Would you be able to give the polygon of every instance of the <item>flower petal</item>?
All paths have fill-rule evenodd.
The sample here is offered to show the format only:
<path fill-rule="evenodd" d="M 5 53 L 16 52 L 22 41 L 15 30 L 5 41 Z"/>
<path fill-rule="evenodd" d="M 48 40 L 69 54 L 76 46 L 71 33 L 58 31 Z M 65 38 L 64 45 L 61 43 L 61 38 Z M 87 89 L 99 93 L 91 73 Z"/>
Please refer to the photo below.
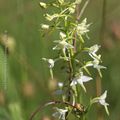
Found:
<path fill-rule="evenodd" d="M 81 76 L 81 80 L 84 82 L 87 82 L 93 79 L 93 78 L 86 76 Z"/>
<path fill-rule="evenodd" d="M 101 99 L 106 99 L 107 95 L 107 90 L 98 98 Z"/>

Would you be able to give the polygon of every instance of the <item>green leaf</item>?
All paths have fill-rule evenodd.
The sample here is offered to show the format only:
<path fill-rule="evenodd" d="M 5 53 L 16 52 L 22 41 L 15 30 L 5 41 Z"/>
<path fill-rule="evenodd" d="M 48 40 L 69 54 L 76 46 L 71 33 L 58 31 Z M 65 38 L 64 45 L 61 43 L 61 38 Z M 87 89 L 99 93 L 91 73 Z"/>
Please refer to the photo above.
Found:
<path fill-rule="evenodd" d="M 10 103 L 9 105 L 9 109 L 12 119 L 13 120 L 24 120 L 22 117 L 22 111 L 19 103 L 15 102 L 17 103 Z"/>

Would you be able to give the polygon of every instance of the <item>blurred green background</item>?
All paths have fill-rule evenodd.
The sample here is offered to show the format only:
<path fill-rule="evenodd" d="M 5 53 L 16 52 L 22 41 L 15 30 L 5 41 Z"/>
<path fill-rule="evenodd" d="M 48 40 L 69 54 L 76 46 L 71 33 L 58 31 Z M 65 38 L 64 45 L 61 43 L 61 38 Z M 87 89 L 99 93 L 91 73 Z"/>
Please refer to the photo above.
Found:
<path fill-rule="evenodd" d="M 36 108 L 39 105 L 54 98 L 52 92 L 56 86 L 56 78 L 58 81 L 62 81 L 62 76 L 64 76 L 64 72 L 60 73 L 59 65 L 56 66 L 54 71 L 55 73 L 55 79 L 53 84 L 50 80 L 49 71 L 46 65 L 42 62 L 41 58 L 54 56 L 51 50 L 52 46 L 51 41 L 52 37 L 48 36 L 45 39 L 41 37 L 40 28 L 40 24 L 44 22 L 43 13 L 44 11 L 40 9 L 39 4 L 39 0 L 0 0 L 0 120 L 28 120 L 29 116 Z M 120 0 L 106 0 L 105 6 L 103 7 L 104 0 L 90 0 L 82 18 L 87 17 L 88 19 L 88 23 L 92 23 L 89 34 L 90 40 L 86 43 L 90 46 L 97 43 L 102 45 L 101 51 L 102 55 L 103 65 L 107 67 L 107 70 L 103 71 L 102 86 L 102 92 L 107 89 L 108 91 L 108 96 L 107 101 L 109 104 L 110 115 L 108 118 L 105 113 L 103 108 L 100 108 L 99 112 L 100 113 L 96 114 L 97 109 L 92 108 L 92 110 L 88 116 L 88 120 L 120 120 L 120 66 L 120 4 Z M 4 31 L 8 31 L 9 48 L 9 52 L 7 56 L 7 80 L 5 84 L 4 78 L 4 74 L 6 63 L 6 57 L 4 53 L 4 47 L 1 43 L 2 39 L 4 39 Z M 92 83 L 87 86 L 91 88 L 89 94 L 96 97 L 95 87 L 95 83 Z M 50 115 L 48 110 L 44 110 L 40 115 L 41 116 Z M 49 120 L 49 118 L 45 117 L 40 120 Z M 97 75 L 97 72 L 93 75 L 95 79 Z M 4 86 L 8 87 L 4 90 Z M 40 119 L 39 116 L 36 120 Z"/>

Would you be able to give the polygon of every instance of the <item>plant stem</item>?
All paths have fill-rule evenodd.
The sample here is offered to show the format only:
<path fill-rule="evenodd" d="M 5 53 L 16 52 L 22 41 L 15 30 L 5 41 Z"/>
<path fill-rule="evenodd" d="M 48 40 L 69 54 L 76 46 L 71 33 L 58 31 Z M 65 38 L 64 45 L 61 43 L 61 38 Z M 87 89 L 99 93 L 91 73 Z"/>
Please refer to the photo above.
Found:
<path fill-rule="evenodd" d="M 72 62 L 70 58 L 70 60 L 68 61 L 69 75 L 68 79 L 69 81 L 69 86 L 70 88 L 71 80 L 72 82 L 73 73 Z M 74 33 L 73 36 L 74 39 L 72 41 L 74 47 L 73 52 L 73 54 L 76 53 L 76 36 L 77 38 L 76 33 Z M 67 101 L 70 102 L 71 98 L 71 93 L 70 89 L 69 87 L 68 95 Z M 78 15 L 79 10 L 79 6 L 77 4 L 76 9 L 76 20 Z M 66 120 L 67 120 L 67 117 L 69 113 L 67 111 L 66 116 Z M 69 56 L 71 59 L 71 54 L 70 53 Z"/>
<path fill-rule="evenodd" d="M 100 41 L 103 49 L 104 44 L 105 30 L 105 28 L 106 24 L 105 26 L 106 22 L 106 4 L 107 4 L 106 0 L 103 0 L 102 11 L 102 15 L 101 24 L 100 37 Z M 97 75 L 96 80 L 96 90 L 97 96 L 100 96 L 101 94 L 102 88 L 101 79 L 99 75 Z M 98 106 L 98 109 L 97 114 L 98 120 L 103 120 L 103 115 L 100 110 L 100 106 Z"/>
<path fill-rule="evenodd" d="M 72 64 L 71 60 L 68 61 L 69 73 L 69 78 L 68 76 L 69 83 L 69 87 L 70 85 L 72 80 L 73 72 Z M 71 97 L 71 93 L 69 89 L 68 102 L 70 102 Z"/>

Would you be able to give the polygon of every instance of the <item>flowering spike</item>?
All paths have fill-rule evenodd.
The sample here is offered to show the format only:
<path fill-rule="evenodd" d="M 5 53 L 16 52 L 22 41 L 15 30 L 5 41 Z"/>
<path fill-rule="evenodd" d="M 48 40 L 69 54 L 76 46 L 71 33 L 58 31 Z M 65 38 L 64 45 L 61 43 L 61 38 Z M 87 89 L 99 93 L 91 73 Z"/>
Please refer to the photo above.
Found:
<path fill-rule="evenodd" d="M 79 88 L 78 90 L 76 86 L 78 83 L 81 88 L 85 92 L 87 91 L 85 86 L 84 84 L 94 79 L 90 77 L 92 75 L 89 70 L 89 67 L 93 67 L 93 68 L 97 69 L 98 73 L 99 73 L 100 77 L 102 77 L 101 70 L 107 68 L 99 64 L 103 61 L 101 61 L 101 55 L 97 53 L 101 46 L 96 44 L 88 48 L 84 48 L 84 43 L 86 42 L 84 38 L 88 38 L 87 33 L 89 32 L 89 28 L 90 24 L 87 23 L 87 18 L 83 19 L 79 24 L 79 20 L 85 8 L 88 3 L 88 1 L 86 1 L 80 13 L 79 14 L 78 8 L 75 8 L 80 4 L 82 0 L 66 1 L 68 0 L 55 0 L 55 2 L 45 3 L 44 2 L 40 2 L 40 6 L 45 9 L 49 6 L 51 6 L 58 10 L 50 13 L 50 11 L 43 16 L 51 23 L 49 24 L 41 24 L 42 31 L 46 33 L 46 32 L 49 28 L 49 32 L 52 33 L 54 29 L 55 33 L 55 37 L 57 37 L 58 38 L 54 41 L 55 45 L 52 49 L 53 51 L 57 50 L 58 54 L 56 55 L 54 60 L 52 59 L 43 58 L 44 61 L 46 61 L 50 70 L 50 74 L 52 79 L 53 79 L 53 69 L 55 62 L 59 60 L 63 60 L 64 61 L 60 63 L 64 63 L 61 67 L 61 69 L 65 71 L 68 75 L 68 79 L 63 82 L 57 82 L 58 84 L 58 89 L 56 89 L 53 93 L 61 95 L 60 97 L 62 102 L 68 103 L 63 107 L 66 109 L 60 109 L 56 107 L 55 110 L 57 111 L 52 115 L 60 120 L 65 120 L 67 119 L 69 114 L 73 113 L 76 116 L 81 119 L 81 117 L 84 118 L 84 113 L 88 112 L 89 110 L 85 108 L 86 109 L 84 109 L 77 105 L 79 101 L 78 101 L 80 96 L 81 98 L 81 93 L 79 93 Z M 107 104 L 105 100 L 107 96 L 107 91 L 105 91 L 102 95 L 93 99 L 90 103 L 90 105 L 97 102 L 104 106 L 105 110 L 106 110 L 107 114 L 109 114 L 107 106 L 109 105 Z M 86 60 L 85 55 L 81 56 L 82 59 L 79 59 L 79 54 L 80 54 L 84 51 L 86 51 L 92 60 L 85 61 L 83 60 Z M 83 73 L 84 71 L 90 76 L 84 75 Z M 74 17 L 74 13 L 78 16 Z M 69 107 L 69 104 L 73 108 Z"/>

